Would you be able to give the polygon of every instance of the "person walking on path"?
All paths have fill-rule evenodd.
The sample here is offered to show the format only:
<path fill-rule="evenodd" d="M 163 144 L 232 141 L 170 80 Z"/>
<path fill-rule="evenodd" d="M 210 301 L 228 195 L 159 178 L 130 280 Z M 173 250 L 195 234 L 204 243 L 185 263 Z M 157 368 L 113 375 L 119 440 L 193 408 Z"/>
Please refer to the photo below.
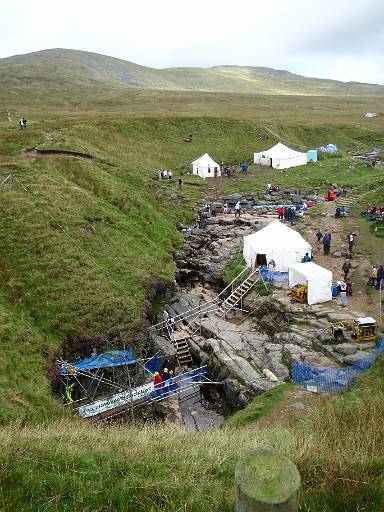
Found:
<path fill-rule="evenodd" d="M 319 228 L 316 234 L 317 242 L 317 244 L 320 244 L 320 242 L 323 237 L 323 235 L 321 231 L 320 230 Z"/>
<path fill-rule="evenodd" d="M 182 190 L 183 182 L 184 181 L 180 178 L 178 178 L 178 184 L 179 190 Z"/>
<path fill-rule="evenodd" d="M 240 201 L 238 201 L 235 206 L 235 219 L 238 215 L 239 218 L 241 214 L 241 208 Z"/>
<path fill-rule="evenodd" d="M 347 281 L 347 277 L 349 272 L 351 268 L 351 264 L 350 260 L 345 260 L 345 261 L 342 267 L 342 271 L 344 272 L 344 280 Z"/>
<path fill-rule="evenodd" d="M 328 231 L 323 237 L 323 243 L 324 255 L 329 255 L 330 251 L 331 243 L 331 235 Z"/>
<path fill-rule="evenodd" d="M 347 286 L 345 282 L 341 282 L 340 287 L 341 307 L 346 307 L 347 305 L 346 298 L 346 294 Z"/>
<path fill-rule="evenodd" d="M 349 250 L 349 252 L 352 252 L 356 234 L 352 232 L 350 232 L 348 236 Z"/>
<path fill-rule="evenodd" d="M 227 201 L 224 205 L 223 210 L 223 214 L 228 214 L 228 205 Z"/>

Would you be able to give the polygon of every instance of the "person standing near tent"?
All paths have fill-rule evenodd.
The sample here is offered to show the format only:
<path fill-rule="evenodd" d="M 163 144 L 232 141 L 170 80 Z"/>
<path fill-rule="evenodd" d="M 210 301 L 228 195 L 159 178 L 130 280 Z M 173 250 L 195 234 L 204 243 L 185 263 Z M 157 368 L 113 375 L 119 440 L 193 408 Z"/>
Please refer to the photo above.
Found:
<path fill-rule="evenodd" d="M 346 307 L 347 305 L 346 298 L 346 294 L 347 286 L 345 282 L 341 282 L 340 285 L 340 289 L 341 305 L 342 307 Z"/>
<path fill-rule="evenodd" d="M 239 218 L 241 214 L 241 206 L 240 201 L 238 201 L 235 206 L 235 219 L 238 215 Z"/>

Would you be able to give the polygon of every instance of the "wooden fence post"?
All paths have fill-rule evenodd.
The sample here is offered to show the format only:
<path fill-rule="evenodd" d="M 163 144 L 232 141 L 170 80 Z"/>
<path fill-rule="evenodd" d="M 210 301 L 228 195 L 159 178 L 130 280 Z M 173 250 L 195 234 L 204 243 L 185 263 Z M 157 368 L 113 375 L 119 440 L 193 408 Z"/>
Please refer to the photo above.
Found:
<path fill-rule="evenodd" d="M 236 512 L 298 512 L 299 496 L 301 481 L 300 475 L 295 464 L 286 457 L 270 450 L 264 449 L 260 449 L 249 453 L 239 460 L 236 466 L 235 474 L 236 494 Z"/>

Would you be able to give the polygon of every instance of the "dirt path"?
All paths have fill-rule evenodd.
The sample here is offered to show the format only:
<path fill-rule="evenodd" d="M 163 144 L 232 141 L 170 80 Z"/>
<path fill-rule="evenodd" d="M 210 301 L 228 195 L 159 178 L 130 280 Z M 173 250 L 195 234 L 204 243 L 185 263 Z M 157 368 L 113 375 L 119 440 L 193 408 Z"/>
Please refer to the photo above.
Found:
<path fill-rule="evenodd" d="M 313 210 L 314 215 L 308 215 L 305 217 L 303 229 L 299 228 L 312 246 L 314 261 L 315 262 L 333 272 L 333 281 L 344 280 L 344 274 L 342 268 L 345 258 L 338 256 L 332 256 L 335 252 L 344 254 L 348 252 L 348 234 L 352 231 L 357 234 L 353 252 L 352 268 L 348 277 L 354 286 L 356 278 L 359 282 L 364 284 L 368 278 L 368 271 L 370 264 L 369 258 L 364 253 L 362 248 L 359 244 L 359 230 L 356 226 L 353 216 L 339 219 L 334 217 L 336 204 L 335 202 L 323 202 Z M 367 294 L 361 285 L 354 288 L 353 296 L 347 298 L 348 309 L 368 316 L 372 316 L 372 305 L 368 300 Z M 332 238 L 330 255 L 324 255 L 322 242 L 318 245 L 316 235 L 317 229 L 320 229 L 323 234 L 327 231 L 331 232 Z M 333 302 L 336 308 L 342 309 L 339 300 Z M 319 211 L 320 215 L 316 215 L 316 211 Z"/>

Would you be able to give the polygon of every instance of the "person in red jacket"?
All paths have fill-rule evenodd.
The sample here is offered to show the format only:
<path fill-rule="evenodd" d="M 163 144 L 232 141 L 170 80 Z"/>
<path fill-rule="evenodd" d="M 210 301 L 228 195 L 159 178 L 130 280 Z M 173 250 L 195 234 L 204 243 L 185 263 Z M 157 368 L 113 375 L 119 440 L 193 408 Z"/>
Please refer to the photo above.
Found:
<path fill-rule="evenodd" d="M 163 378 L 161 374 L 160 373 L 156 371 L 154 374 L 154 384 L 155 386 L 159 386 L 163 382 Z"/>

